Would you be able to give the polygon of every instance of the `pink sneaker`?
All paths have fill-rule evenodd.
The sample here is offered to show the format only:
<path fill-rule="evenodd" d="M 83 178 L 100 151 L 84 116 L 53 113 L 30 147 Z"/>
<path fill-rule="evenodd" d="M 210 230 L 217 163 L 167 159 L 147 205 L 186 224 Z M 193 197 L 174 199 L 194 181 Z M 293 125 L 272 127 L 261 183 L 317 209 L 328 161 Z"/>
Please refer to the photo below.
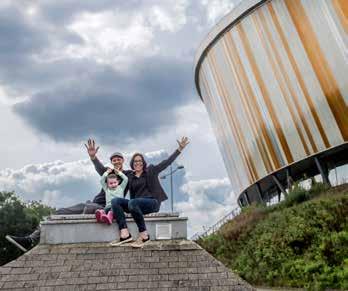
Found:
<path fill-rule="evenodd" d="M 104 214 L 105 216 L 105 211 L 102 209 L 98 209 L 97 211 L 96 209 L 95 215 L 97 222 L 102 222 L 102 219 L 101 219 Z"/>
<path fill-rule="evenodd" d="M 109 211 L 107 215 L 109 219 L 110 223 L 111 224 L 112 224 L 113 218 L 113 212 L 111 211 Z"/>
<path fill-rule="evenodd" d="M 108 214 L 105 214 L 105 213 L 101 216 L 101 220 L 105 223 L 111 225 L 113 220 L 113 212 L 111 211 L 109 211 Z"/>

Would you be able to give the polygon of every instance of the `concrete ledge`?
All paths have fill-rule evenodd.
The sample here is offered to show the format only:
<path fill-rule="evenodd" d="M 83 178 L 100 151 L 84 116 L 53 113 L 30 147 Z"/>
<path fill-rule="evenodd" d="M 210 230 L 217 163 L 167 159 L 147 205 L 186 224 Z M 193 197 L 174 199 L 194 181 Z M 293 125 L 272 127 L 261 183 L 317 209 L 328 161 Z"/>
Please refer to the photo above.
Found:
<path fill-rule="evenodd" d="M 48 217 L 48 220 L 68 220 L 85 219 L 91 219 L 95 220 L 95 215 L 93 214 L 76 214 L 73 215 L 71 214 L 67 215 L 52 215 Z M 179 213 L 177 212 L 170 213 L 164 212 L 162 213 L 154 213 L 148 214 L 144 216 L 145 218 L 154 217 L 179 217 Z M 131 218 L 131 215 L 126 213 L 126 215 L 125 213 L 126 218 Z"/>
<path fill-rule="evenodd" d="M 110 242 L 111 241 L 119 238 L 119 233 L 117 224 L 115 222 L 111 225 L 102 224 L 96 222 L 94 215 L 80 215 L 53 215 L 41 223 L 41 233 L 40 244 L 57 244 Z M 187 239 L 187 217 L 179 217 L 179 213 L 156 213 L 154 214 L 146 215 L 145 220 L 146 226 L 152 240 L 171 239 Z M 131 217 L 127 216 L 126 220 L 127 220 L 128 229 L 135 239 L 138 235 L 138 229 L 134 221 Z"/>

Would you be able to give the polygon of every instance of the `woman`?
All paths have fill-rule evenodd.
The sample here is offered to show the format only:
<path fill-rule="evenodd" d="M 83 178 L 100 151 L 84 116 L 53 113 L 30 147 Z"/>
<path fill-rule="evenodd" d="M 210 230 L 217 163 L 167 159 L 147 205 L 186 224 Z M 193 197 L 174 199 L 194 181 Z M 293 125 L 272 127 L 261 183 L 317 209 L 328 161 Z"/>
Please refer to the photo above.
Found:
<path fill-rule="evenodd" d="M 138 227 L 139 232 L 139 236 L 132 246 L 139 248 L 143 246 L 150 238 L 146 230 L 146 227 L 143 215 L 159 211 L 161 202 L 167 199 L 167 196 L 160 184 L 158 176 L 160 172 L 167 168 L 177 157 L 179 155 L 189 142 L 187 137 L 183 137 L 181 141 L 177 141 L 179 146 L 177 150 L 167 159 L 156 165 L 151 165 L 147 166 L 146 162 L 142 154 L 138 153 L 134 154 L 131 160 L 130 165 L 133 171 L 128 176 L 128 183 L 131 200 L 120 198 L 114 198 L 111 202 L 112 209 L 120 230 L 120 240 L 111 242 L 112 246 L 120 245 L 127 242 L 132 241 L 132 239 L 127 226 L 124 212 L 130 212 Z"/>

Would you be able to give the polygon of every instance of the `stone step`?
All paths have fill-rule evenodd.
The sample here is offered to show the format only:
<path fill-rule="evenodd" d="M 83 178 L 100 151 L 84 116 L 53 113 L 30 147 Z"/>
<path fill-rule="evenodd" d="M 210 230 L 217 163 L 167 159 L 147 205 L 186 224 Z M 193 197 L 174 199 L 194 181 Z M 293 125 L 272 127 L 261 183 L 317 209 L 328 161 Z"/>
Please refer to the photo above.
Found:
<path fill-rule="evenodd" d="M 56 244 L 109 242 L 116 239 L 119 239 L 119 234 L 118 227 L 115 220 L 112 225 L 108 225 L 96 222 L 94 215 L 81 214 L 79 215 L 52 215 L 41 223 L 41 234 L 40 243 L 45 244 Z M 179 213 L 156 213 L 144 216 L 147 230 L 152 240 L 175 239 L 187 239 L 187 217 L 179 217 Z M 128 214 L 126 219 L 128 228 L 134 238 L 138 237 L 138 229 L 136 223 Z"/>

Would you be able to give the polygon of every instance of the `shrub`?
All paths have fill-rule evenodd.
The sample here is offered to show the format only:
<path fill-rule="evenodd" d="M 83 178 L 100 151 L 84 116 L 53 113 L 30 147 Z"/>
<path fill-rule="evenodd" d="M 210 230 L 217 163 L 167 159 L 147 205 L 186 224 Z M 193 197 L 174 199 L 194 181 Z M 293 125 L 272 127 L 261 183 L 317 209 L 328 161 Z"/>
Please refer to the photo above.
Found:
<path fill-rule="evenodd" d="M 264 209 L 265 208 L 257 207 L 255 205 L 247 208 L 243 209 L 242 213 L 236 217 L 232 220 L 228 222 L 221 228 L 220 232 L 224 239 L 229 240 L 237 240 L 243 236 L 247 236 L 249 232 L 253 229 L 256 224 L 265 217 L 266 213 Z"/>
<path fill-rule="evenodd" d="M 295 287 L 300 287 L 312 290 L 323 290 L 327 288 L 348 289 L 348 193 L 343 191 L 336 195 L 332 189 L 329 194 L 323 194 L 324 185 L 313 185 L 311 190 L 298 189 L 289 194 L 288 200 L 283 203 L 281 207 L 265 208 L 252 207 L 245 211 L 238 217 L 223 227 L 220 233 L 214 235 L 213 243 L 208 238 L 199 242 L 203 247 L 207 246 L 210 252 L 249 282 L 255 284 L 272 286 Z"/>

